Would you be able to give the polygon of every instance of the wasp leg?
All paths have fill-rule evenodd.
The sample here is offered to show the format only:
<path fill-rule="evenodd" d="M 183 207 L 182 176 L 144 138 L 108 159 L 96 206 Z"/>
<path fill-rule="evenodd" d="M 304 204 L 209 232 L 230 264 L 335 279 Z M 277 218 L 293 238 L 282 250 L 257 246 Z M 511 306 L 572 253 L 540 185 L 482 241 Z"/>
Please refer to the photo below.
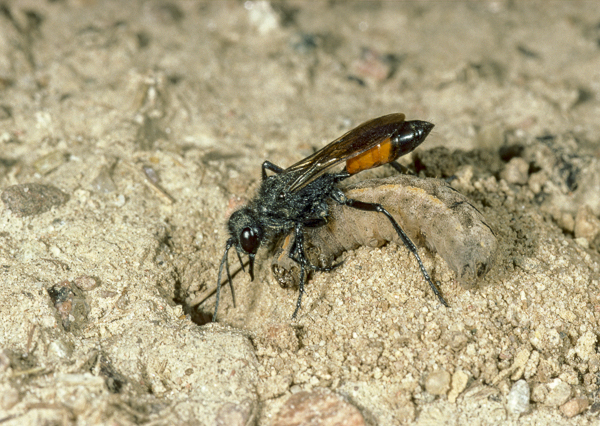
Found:
<path fill-rule="evenodd" d="M 262 181 L 266 180 L 267 176 L 266 172 L 269 170 L 277 174 L 283 173 L 284 169 L 267 160 L 263 162 L 262 167 Z"/>
<path fill-rule="evenodd" d="M 396 161 L 391 161 L 393 162 L 387 163 L 391 166 L 397 171 L 401 174 L 410 175 L 414 175 L 410 169 L 409 169 L 405 166 L 401 164 Z"/>
<path fill-rule="evenodd" d="M 345 170 L 341 170 L 343 171 L 336 173 L 332 173 L 333 178 L 335 182 L 339 182 L 351 176 L 352 175 Z M 337 202 L 337 198 L 334 197 L 336 200 Z"/>
<path fill-rule="evenodd" d="M 304 242 L 303 225 L 297 222 L 294 233 L 295 235 L 293 246 L 289 254 L 289 258 L 296 262 L 300 265 L 299 295 L 297 301 L 295 310 L 291 319 L 295 319 L 301 307 L 301 300 L 304 293 L 304 289 L 305 279 L 307 276 L 306 268 L 320 272 L 328 272 L 343 264 L 343 261 L 328 267 L 319 267 L 311 264 L 307 259 L 304 248 Z"/>
<path fill-rule="evenodd" d="M 341 193 L 342 197 L 333 198 L 337 201 L 349 207 L 365 211 L 369 211 L 382 213 L 387 217 L 405 246 L 412 252 L 416 259 L 423 275 L 425 279 L 442 305 L 450 307 L 444 299 L 437 285 L 433 283 L 418 253 L 417 248 L 393 217 L 381 204 L 362 202 L 357 200 L 345 198 Z"/>
<path fill-rule="evenodd" d="M 297 243 L 297 239 L 294 240 L 292 249 L 291 249 L 288 257 L 297 263 L 303 265 L 308 268 L 314 271 L 321 272 L 329 272 L 338 267 L 342 265 L 344 261 L 339 262 L 328 267 L 321 267 L 311 264 L 307 258 L 304 249 L 303 236 L 300 244 Z"/>
<path fill-rule="evenodd" d="M 299 262 L 301 270 L 300 272 L 299 289 L 299 295 L 297 300 L 296 307 L 292 316 L 292 319 L 295 319 L 299 310 L 301 306 L 301 301 L 304 291 L 304 284 L 306 273 L 305 269 L 305 265 L 308 263 L 305 256 L 304 252 L 303 241 L 303 234 L 302 225 L 299 223 L 297 223 L 295 229 L 294 255 L 299 254 L 300 257 L 297 261 Z M 290 257 L 295 261 L 294 257 Z"/>

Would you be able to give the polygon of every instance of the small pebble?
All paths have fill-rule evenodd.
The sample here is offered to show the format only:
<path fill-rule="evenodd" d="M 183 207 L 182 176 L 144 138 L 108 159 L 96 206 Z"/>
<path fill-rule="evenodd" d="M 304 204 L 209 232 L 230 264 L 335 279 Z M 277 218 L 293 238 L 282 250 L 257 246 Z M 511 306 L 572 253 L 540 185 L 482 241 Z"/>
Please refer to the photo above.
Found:
<path fill-rule="evenodd" d="M 85 291 L 89 291 L 95 288 L 98 284 L 97 280 L 93 277 L 85 275 L 83 275 L 76 278 L 75 277 L 74 284 L 80 289 Z"/>
<path fill-rule="evenodd" d="M 425 387 L 428 392 L 433 395 L 444 395 L 448 392 L 450 385 L 451 376 L 447 371 L 442 369 L 443 370 L 436 370 L 429 374 L 425 382 Z"/>
<path fill-rule="evenodd" d="M 587 331 L 582 335 L 578 338 L 577 343 L 575 347 L 575 351 L 580 358 L 584 361 L 588 361 L 591 357 L 595 355 L 596 351 L 595 349 L 596 347 L 597 338 L 596 334 L 592 331 Z"/>
<path fill-rule="evenodd" d="M 541 171 L 531 175 L 528 180 L 528 185 L 532 192 L 536 194 L 540 193 L 543 189 L 544 185 L 548 180 L 548 177 L 545 171 Z"/>
<path fill-rule="evenodd" d="M 392 401 L 393 405 L 395 408 L 394 415 L 399 424 L 406 424 L 414 422 L 416 417 L 417 411 L 410 391 L 403 390 L 396 393 Z"/>
<path fill-rule="evenodd" d="M 572 214 L 563 212 L 558 215 L 558 217 L 554 219 L 556 220 L 558 225 L 564 230 L 570 233 L 574 233 L 575 221 Z"/>
<path fill-rule="evenodd" d="M 117 207 L 121 207 L 125 205 L 126 201 L 126 199 L 124 195 L 123 194 L 119 194 L 116 199 L 114 203 L 115 206 Z"/>
<path fill-rule="evenodd" d="M 153 168 L 150 166 L 143 166 L 143 169 L 144 173 L 148 179 L 152 182 L 156 184 L 160 183 L 160 178 L 157 171 Z"/>
<path fill-rule="evenodd" d="M 67 156 L 63 153 L 59 151 L 54 151 L 37 159 L 33 164 L 36 171 L 42 175 L 46 175 L 60 166 L 67 161 Z"/>
<path fill-rule="evenodd" d="M 529 175 L 528 174 L 529 169 L 529 165 L 523 158 L 515 157 L 508 162 L 503 170 L 501 171 L 500 176 L 501 178 L 506 180 L 508 183 L 524 185 L 528 182 Z"/>
<path fill-rule="evenodd" d="M 65 330 L 69 330 L 71 322 L 71 317 L 73 305 L 74 294 L 70 287 L 70 284 L 67 280 L 51 287 L 47 290 L 50 297 L 62 320 L 63 326 Z"/>
<path fill-rule="evenodd" d="M 54 186 L 35 183 L 28 183 L 10 186 L 3 191 L 0 197 L 8 209 L 9 209 L 17 216 L 21 217 L 41 214 L 49 210 L 54 206 L 58 206 L 64 203 L 68 200 L 69 196 Z"/>
<path fill-rule="evenodd" d="M 571 387 L 566 383 L 560 379 L 556 379 L 549 383 L 548 386 L 550 390 L 546 397 L 545 404 L 549 406 L 557 407 L 562 405 L 568 401 L 571 396 Z"/>
<path fill-rule="evenodd" d="M 65 341 L 61 339 L 52 340 L 48 346 L 48 353 L 52 356 L 57 358 L 66 359 L 70 357 L 73 353 L 73 349 L 71 345 Z"/>
<path fill-rule="evenodd" d="M 2 373 L 8 369 L 11 365 L 11 361 L 10 356 L 11 352 L 9 350 L 5 349 L 0 349 L 0 373 Z"/>
<path fill-rule="evenodd" d="M 105 166 L 100 169 L 98 174 L 91 183 L 91 186 L 94 191 L 107 194 L 118 190 L 112 178 L 110 168 Z"/>
<path fill-rule="evenodd" d="M 68 281 L 63 281 L 47 289 L 48 294 L 61 318 L 65 331 L 72 331 L 76 328 L 81 328 L 86 321 L 89 310 L 89 306 L 86 302 L 81 290 Z"/>
<path fill-rule="evenodd" d="M 589 249 L 590 248 L 590 244 L 588 240 L 585 238 L 581 238 L 581 237 L 579 238 L 575 238 L 574 241 L 581 247 L 585 249 Z"/>
<path fill-rule="evenodd" d="M 0 407 L 4 410 L 9 410 L 21 400 L 21 397 L 18 390 L 7 384 L 0 387 Z M 5 417 L 3 420 L 7 418 Z"/>
<path fill-rule="evenodd" d="M 594 214 L 590 206 L 584 205 L 579 208 L 576 215 L 574 228 L 575 238 L 585 238 L 590 243 L 594 240 L 596 236 L 600 234 L 600 220 Z"/>
<path fill-rule="evenodd" d="M 528 412 L 530 408 L 530 388 L 528 384 L 525 380 L 519 380 L 514 383 L 507 397 L 507 405 L 506 407 L 509 413 L 518 416 Z"/>
<path fill-rule="evenodd" d="M 252 402 L 248 400 L 244 400 L 239 404 L 229 402 L 224 404 L 220 409 L 215 420 L 215 426 L 244 426 L 252 423 L 250 423 L 253 417 L 253 412 L 256 408 Z"/>
<path fill-rule="evenodd" d="M 360 58 L 352 63 L 350 67 L 354 75 L 363 80 L 373 83 L 381 82 L 387 79 L 390 75 L 394 66 L 393 61 L 389 56 L 383 55 L 375 50 L 367 48 L 363 48 Z"/>
<path fill-rule="evenodd" d="M 589 402 L 587 398 L 581 397 L 572 399 L 560 407 L 560 411 L 568 418 L 570 418 L 582 413 L 582 412 L 588 408 Z"/>
<path fill-rule="evenodd" d="M 276 29 L 280 26 L 280 20 L 278 15 L 271 5 L 269 1 L 247 1 L 244 5 L 248 12 L 248 17 L 251 24 L 257 29 L 260 34 L 264 35 Z"/>
<path fill-rule="evenodd" d="M 343 425 L 348 426 L 365 426 L 365 421 L 359 410 L 340 396 L 326 389 L 321 389 L 310 392 L 301 391 L 290 396 L 281 408 L 273 422 L 273 426 L 289 426 L 308 425 L 331 426 Z"/>
<path fill-rule="evenodd" d="M 533 388 L 531 392 L 531 400 L 537 403 L 544 403 L 549 392 L 547 386 L 544 384 L 538 384 L 533 387 Z"/>
<path fill-rule="evenodd" d="M 468 374 L 461 370 L 457 370 L 452 376 L 452 382 L 451 389 L 448 395 L 448 401 L 452 403 L 456 402 L 456 400 L 461 393 L 463 392 L 466 387 L 470 377 Z"/>

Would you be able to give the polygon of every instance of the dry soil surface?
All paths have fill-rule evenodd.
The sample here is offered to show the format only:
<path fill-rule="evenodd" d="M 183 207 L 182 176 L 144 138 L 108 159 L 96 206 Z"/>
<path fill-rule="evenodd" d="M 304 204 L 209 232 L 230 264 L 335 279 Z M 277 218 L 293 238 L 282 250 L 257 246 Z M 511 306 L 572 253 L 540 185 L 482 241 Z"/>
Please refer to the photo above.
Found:
<path fill-rule="evenodd" d="M 363 425 L 428 424 L 598 424 L 600 373 L 599 332 L 600 308 L 600 9 L 596 1 L 368 2 L 204 2 L 186 1 L 0 0 L 0 299 L 0 423 L 8 425 L 41 424 Z M 270 246 L 258 252 L 255 281 L 240 272 L 236 254 L 229 254 L 237 305 L 224 286 L 216 324 L 211 322 L 218 269 L 227 238 L 227 216 L 251 197 L 260 183 L 262 160 L 288 167 L 365 120 L 395 111 L 436 124 L 433 132 L 415 154 L 401 159 L 420 176 L 445 179 L 484 215 L 499 241 L 494 267 L 474 288 L 464 288 L 439 254 L 420 246 L 422 260 L 450 304 L 442 307 L 425 282 L 415 260 L 403 246 L 363 247 L 343 254 L 344 264 L 330 272 L 311 275 L 298 318 L 291 320 L 298 289 L 280 287 L 272 276 Z M 388 176 L 396 172 L 386 165 L 363 175 Z"/>

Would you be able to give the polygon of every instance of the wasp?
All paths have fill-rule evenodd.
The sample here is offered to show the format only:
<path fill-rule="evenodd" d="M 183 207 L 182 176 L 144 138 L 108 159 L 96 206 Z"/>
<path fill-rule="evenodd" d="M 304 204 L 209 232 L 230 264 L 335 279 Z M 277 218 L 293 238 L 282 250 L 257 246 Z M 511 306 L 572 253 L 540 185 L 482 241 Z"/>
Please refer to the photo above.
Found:
<path fill-rule="evenodd" d="M 273 243 L 284 235 L 293 234 L 294 239 L 287 255 L 300 266 L 299 293 L 292 319 L 296 318 L 301 306 L 305 280 L 309 271 L 330 271 L 340 264 L 327 267 L 316 266 L 307 259 L 304 243 L 304 234 L 307 229 L 323 227 L 331 220 L 328 201 L 352 209 L 368 212 L 376 212 L 386 217 L 401 241 L 415 257 L 424 278 L 442 305 L 449 306 L 431 279 L 419 255 L 415 245 L 391 214 L 381 204 L 356 200 L 346 195 L 338 185 L 352 175 L 390 163 L 412 151 L 422 143 L 434 127 L 432 123 L 418 120 L 405 121 L 405 114 L 393 113 L 367 121 L 338 138 L 313 154 L 285 169 L 265 160 L 262 165 L 262 182 L 255 197 L 246 205 L 233 213 L 228 220 L 229 236 L 219 268 L 213 321 L 216 321 L 221 285 L 221 279 L 224 265 L 227 272 L 228 282 L 233 294 L 233 289 L 228 260 L 229 250 L 234 246 L 243 269 L 242 255 L 249 256 L 249 276 L 254 280 L 254 264 L 256 253 L 261 245 Z M 345 162 L 345 167 L 340 171 L 332 171 L 333 167 Z"/>

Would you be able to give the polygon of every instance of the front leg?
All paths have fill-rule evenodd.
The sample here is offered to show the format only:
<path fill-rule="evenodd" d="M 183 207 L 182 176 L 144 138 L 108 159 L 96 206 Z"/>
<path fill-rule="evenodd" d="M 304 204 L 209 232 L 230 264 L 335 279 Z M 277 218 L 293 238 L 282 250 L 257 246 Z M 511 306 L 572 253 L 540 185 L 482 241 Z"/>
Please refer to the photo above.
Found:
<path fill-rule="evenodd" d="M 269 170 L 277 174 L 283 173 L 284 169 L 267 160 L 263 162 L 262 167 L 262 181 L 266 180 L 267 176 L 267 170 Z"/>
<path fill-rule="evenodd" d="M 304 226 L 300 223 L 297 223 L 294 231 L 294 242 L 289 254 L 289 258 L 298 263 L 300 266 L 299 295 L 297 301 L 295 310 L 291 319 L 295 319 L 301 307 L 301 302 L 304 291 L 305 279 L 306 281 L 308 273 L 307 269 L 310 269 L 321 272 L 328 272 L 341 265 L 343 261 L 335 264 L 329 267 L 321 267 L 313 265 L 310 263 L 306 256 L 304 245 L 304 235 L 303 230 Z"/>
<path fill-rule="evenodd" d="M 300 265 L 301 270 L 300 272 L 299 291 L 299 295 L 297 300 L 296 307 L 292 316 L 292 319 L 295 319 L 299 310 L 301 306 L 301 301 L 304 291 L 304 283 L 306 275 L 305 265 L 308 263 L 306 259 L 304 251 L 303 238 L 303 228 L 301 224 L 297 222 L 295 229 L 295 240 L 294 244 L 293 255 L 292 259 L 297 261 Z M 298 255 L 298 259 L 294 258 Z"/>
<path fill-rule="evenodd" d="M 431 279 L 418 253 L 417 248 L 390 213 L 382 206 L 380 204 L 364 202 L 348 198 L 340 191 L 331 195 L 335 201 L 339 203 L 358 210 L 382 213 L 387 217 L 405 246 L 412 252 L 416 259 L 421 270 L 423 276 L 442 305 L 447 307 L 449 306 L 441 294 L 438 288 Z"/>

